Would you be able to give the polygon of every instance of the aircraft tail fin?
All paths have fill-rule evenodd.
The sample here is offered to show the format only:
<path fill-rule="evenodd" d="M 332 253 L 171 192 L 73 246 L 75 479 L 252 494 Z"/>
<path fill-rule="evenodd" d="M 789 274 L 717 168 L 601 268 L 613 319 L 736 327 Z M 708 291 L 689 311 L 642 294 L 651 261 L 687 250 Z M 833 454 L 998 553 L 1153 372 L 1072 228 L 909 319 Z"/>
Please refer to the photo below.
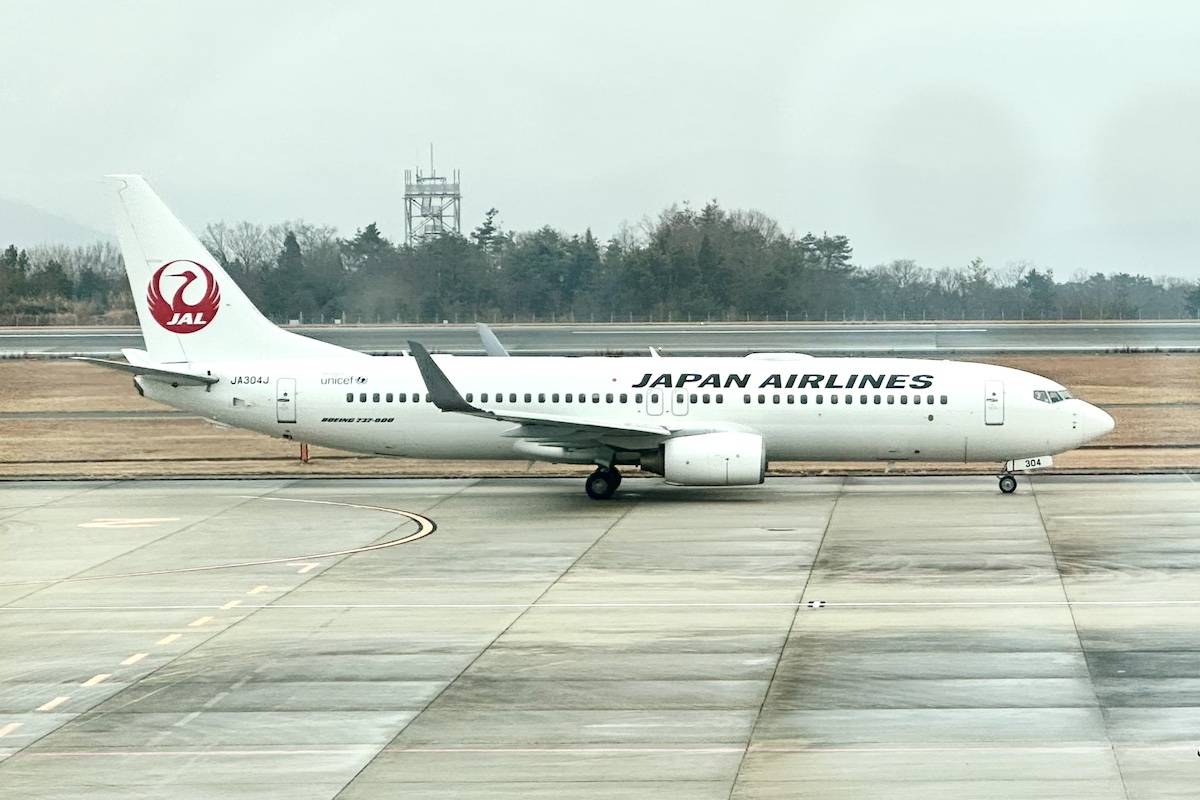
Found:
<path fill-rule="evenodd" d="M 195 236 L 179 221 L 140 175 L 111 175 L 113 214 L 136 309 L 148 355 L 156 363 L 303 357 L 358 356 L 362 354 L 282 330 L 264 317 Z"/>

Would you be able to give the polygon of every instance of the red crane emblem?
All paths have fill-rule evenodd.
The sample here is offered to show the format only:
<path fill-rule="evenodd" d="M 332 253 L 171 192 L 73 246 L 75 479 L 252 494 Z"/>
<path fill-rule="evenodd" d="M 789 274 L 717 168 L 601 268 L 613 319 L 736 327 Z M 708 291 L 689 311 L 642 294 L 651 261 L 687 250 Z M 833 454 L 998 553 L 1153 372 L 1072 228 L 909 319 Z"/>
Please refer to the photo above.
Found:
<path fill-rule="evenodd" d="M 203 266 L 191 260 L 176 260 L 163 265 L 152 276 L 147 293 L 147 301 L 151 315 L 165 329 L 173 333 L 183 334 L 196 332 L 207 326 L 215 317 L 220 305 L 220 289 L 211 272 Z M 204 277 L 206 288 L 198 302 L 190 303 L 185 299 L 185 293 L 190 285 L 200 277 L 192 267 L 200 271 Z M 164 277 L 183 278 L 183 283 L 175 289 L 169 301 L 163 290 L 162 281 Z M 167 269 L 178 266 L 182 270 L 170 275 L 166 275 Z"/>

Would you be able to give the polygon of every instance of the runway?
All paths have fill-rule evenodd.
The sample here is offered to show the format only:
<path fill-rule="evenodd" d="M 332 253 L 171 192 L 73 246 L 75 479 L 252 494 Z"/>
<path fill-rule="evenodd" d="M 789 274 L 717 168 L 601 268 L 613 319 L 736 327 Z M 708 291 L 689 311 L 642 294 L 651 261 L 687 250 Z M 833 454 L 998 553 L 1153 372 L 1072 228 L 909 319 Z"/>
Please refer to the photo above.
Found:
<path fill-rule="evenodd" d="M 545 324 L 495 326 L 495 333 L 510 353 L 527 355 L 623 353 L 645 354 L 650 346 L 660 347 L 666 355 L 741 355 L 751 351 L 786 351 L 825 355 L 853 354 L 946 355 L 980 353 L 1064 352 L 1073 353 L 1136 350 L 1200 350 L 1200 321 L 1056 322 L 959 322 L 805 323 Z M 435 351 L 482 355 L 482 347 L 472 324 L 435 326 L 301 326 L 292 329 L 305 335 L 362 352 L 396 354 L 406 350 L 410 338 Z M 115 356 L 124 348 L 144 348 L 141 335 L 137 328 L 24 328 L 0 330 L 0 356 L 39 355 Z"/>
<path fill-rule="evenodd" d="M 1200 487 L 1188 475 L 1024 478 L 1015 496 L 1000 495 L 992 477 L 770 479 L 764 487 L 690 490 L 630 477 L 612 502 L 587 501 L 577 479 L 0 482 L 0 796 L 18 798 L 557 798 L 1192 797 L 1200 767 Z"/>

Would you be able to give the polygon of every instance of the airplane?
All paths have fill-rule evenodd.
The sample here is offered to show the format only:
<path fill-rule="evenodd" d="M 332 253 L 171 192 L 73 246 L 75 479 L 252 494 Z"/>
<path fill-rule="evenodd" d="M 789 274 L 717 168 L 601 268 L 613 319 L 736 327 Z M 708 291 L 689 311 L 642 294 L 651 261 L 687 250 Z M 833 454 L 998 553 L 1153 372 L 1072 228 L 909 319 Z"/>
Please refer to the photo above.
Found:
<path fill-rule="evenodd" d="M 504 459 L 595 465 L 584 486 L 591 499 L 610 499 L 621 483 L 621 467 L 638 467 L 679 486 L 761 485 L 770 461 L 1002 462 L 998 488 L 1009 495 L 1018 487 L 1013 473 L 1052 466 L 1053 456 L 1092 441 L 1114 429 L 1113 418 L 1048 378 L 1001 366 L 945 360 L 890 358 L 819 358 L 797 353 L 759 353 L 741 357 L 615 357 L 522 357 L 509 355 L 490 332 L 479 331 L 489 356 L 432 355 L 414 340 L 404 356 L 376 357 L 285 331 L 263 316 L 221 266 L 139 175 L 110 175 L 115 222 L 146 350 L 124 349 L 125 362 L 88 358 L 82 360 L 130 373 L 141 395 L 225 425 L 359 453 L 430 459 Z"/>

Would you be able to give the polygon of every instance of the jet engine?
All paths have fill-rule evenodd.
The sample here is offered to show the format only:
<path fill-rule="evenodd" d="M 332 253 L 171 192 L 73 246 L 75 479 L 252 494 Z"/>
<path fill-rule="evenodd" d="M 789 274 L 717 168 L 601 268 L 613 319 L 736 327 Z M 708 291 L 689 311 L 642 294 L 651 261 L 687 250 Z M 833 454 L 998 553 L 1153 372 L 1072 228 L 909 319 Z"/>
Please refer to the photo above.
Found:
<path fill-rule="evenodd" d="M 645 470 L 660 474 L 671 484 L 701 486 L 752 485 L 763 483 L 766 466 L 765 444 L 762 435 L 739 432 L 715 432 L 672 438 L 660 445 L 659 452 L 642 457 L 640 465 Z"/>

